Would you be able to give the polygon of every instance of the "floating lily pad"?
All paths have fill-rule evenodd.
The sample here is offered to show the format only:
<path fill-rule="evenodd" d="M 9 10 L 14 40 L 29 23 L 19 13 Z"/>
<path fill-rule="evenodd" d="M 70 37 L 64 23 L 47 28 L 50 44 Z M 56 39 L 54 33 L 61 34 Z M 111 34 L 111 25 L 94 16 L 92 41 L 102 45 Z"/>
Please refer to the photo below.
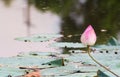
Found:
<path fill-rule="evenodd" d="M 63 35 L 59 34 L 35 34 L 37 35 L 33 35 L 33 37 L 41 37 L 54 38 L 63 37 Z"/>
<path fill-rule="evenodd" d="M 104 45 L 101 45 L 93 47 L 95 49 L 95 53 L 97 50 L 97 52 L 102 53 L 108 53 L 117 54 L 115 55 L 120 54 L 120 46 L 112 46 Z"/>
<path fill-rule="evenodd" d="M 49 75 L 47 76 L 51 75 L 54 75 L 54 77 L 92 77 L 96 75 L 96 73 L 92 72 L 87 73 L 87 72 L 80 70 L 77 68 L 71 65 L 67 65 L 67 66 L 58 67 L 54 68 L 45 69 L 41 71 L 42 75 Z M 51 77 L 52 76 L 50 76 L 50 77 Z"/>
<path fill-rule="evenodd" d="M 53 52 L 32 52 L 28 53 L 18 54 L 18 56 L 4 58 L 0 58 L 0 74 L 2 73 L 4 77 L 5 77 L 7 73 L 7 75 L 11 74 L 13 76 L 23 75 L 21 74 L 25 71 L 21 69 L 17 69 L 20 67 L 30 67 L 45 68 L 41 70 L 41 75 L 42 73 L 43 77 L 46 75 L 53 77 L 53 76 L 56 77 L 93 77 L 97 75 L 97 71 L 98 69 L 102 70 L 105 74 L 110 76 L 113 77 L 112 75 L 108 73 L 105 69 L 102 68 L 98 65 L 89 57 L 87 53 L 81 53 L 84 51 L 80 50 L 75 50 L 73 49 L 76 48 L 84 48 L 85 46 L 80 43 L 72 43 L 67 42 L 63 43 L 64 42 L 57 42 L 59 43 L 54 43 L 49 45 L 55 47 L 70 48 L 74 50 L 72 50 L 68 51 L 72 53 L 73 54 L 65 54 Z M 91 52 L 94 58 L 107 67 L 111 69 L 119 74 L 120 62 L 119 46 L 115 46 L 101 45 L 102 46 L 91 47 L 96 49 L 96 51 L 95 52 Z M 62 65 L 62 59 L 60 59 L 60 57 L 64 58 L 65 66 Z M 10 67 L 11 69 L 13 66 L 13 69 L 9 70 Z M 6 73 L 7 68 L 8 70 Z M 17 71 L 17 73 L 14 72 Z M 119 51 L 114 51 L 117 50 Z M 19 72 L 20 70 L 20 74 Z M 74 51 L 74 54 L 73 52 Z M 113 52 L 115 53 L 112 53 Z M 6 69 L 3 69 L 4 68 Z"/>
<path fill-rule="evenodd" d="M 68 48 L 83 48 L 87 46 L 85 46 L 81 43 L 77 43 L 67 42 L 56 42 L 58 43 L 53 43 L 49 46 L 57 47 Z"/>
<path fill-rule="evenodd" d="M 49 41 L 51 39 L 49 38 L 42 38 L 30 37 L 22 37 L 20 38 L 16 38 L 15 40 L 27 42 L 42 42 Z"/>
<path fill-rule="evenodd" d="M 25 57 L 16 57 L 4 58 L 0 58 L 0 63 L 2 66 L 3 67 L 16 67 L 23 66 L 28 67 L 26 66 L 31 66 L 42 67 L 40 68 L 44 67 L 46 66 L 40 65 L 45 62 L 45 63 L 55 60 L 54 58 L 49 58 L 51 57 L 47 58 L 42 57 L 44 58 L 37 56 L 25 56 L 27 57 L 23 56 Z"/>
<path fill-rule="evenodd" d="M 15 39 L 15 40 L 27 42 L 44 42 L 48 41 L 52 39 L 55 39 L 63 36 L 59 34 L 40 34 L 38 35 L 34 35 L 27 37 L 20 37 Z"/>
<path fill-rule="evenodd" d="M 48 52 L 44 52 L 36 51 L 32 51 L 28 53 L 20 53 L 16 56 L 21 57 L 28 56 L 28 57 L 32 56 L 41 57 L 46 57 L 44 58 L 49 57 L 56 57 L 54 56 L 61 54 L 58 52 L 50 52 L 52 51 Z"/>
<path fill-rule="evenodd" d="M 12 76 L 13 77 L 23 75 L 25 72 L 25 70 L 20 70 L 19 68 L 9 67 L 1 67 L 0 70 L 0 76 L 3 77 L 8 77 L 8 75 Z"/>
<path fill-rule="evenodd" d="M 94 47 L 96 48 L 108 50 L 114 50 L 117 49 L 115 50 L 120 49 L 120 46 L 113 46 L 103 45 L 99 45 Z"/>

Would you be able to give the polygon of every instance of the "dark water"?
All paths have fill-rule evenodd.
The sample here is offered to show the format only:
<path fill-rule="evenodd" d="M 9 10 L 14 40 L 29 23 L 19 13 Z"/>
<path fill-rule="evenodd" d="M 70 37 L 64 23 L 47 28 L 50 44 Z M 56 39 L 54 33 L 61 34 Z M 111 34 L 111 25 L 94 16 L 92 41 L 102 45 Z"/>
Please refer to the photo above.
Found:
<path fill-rule="evenodd" d="M 59 32 L 65 36 L 62 41 L 79 42 L 80 35 L 89 24 L 91 24 L 94 28 L 96 32 L 97 36 L 97 43 L 99 44 L 106 43 L 111 36 L 118 37 L 118 33 L 120 30 L 120 4 L 120 0 L 27 0 L 29 1 L 25 0 L 27 1 L 26 4 L 28 4 L 30 6 L 34 6 L 39 10 L 44 12 L 47 11 L 52 11 L 52 12 L 57 14 L 61 17 L 62 21 L 61 26 L 61 32 Z M 6 5 L 11 5 L 9 4 L 13 1 L 11 0 L 3 0 Z M 28 8 L 30 8 L 29 6 Z"/>
<path fill-rule="evenodd" d="M 70 13 L 69 11 L 68 15 L 64 16 L 63 19 L 64 22 L 60 25 L 62 25 L 62 33 L 67 37 L 62 41 L 68 41 L 79 42 L 79 39 L 80 35 L 89 24 L 91 24 L 94 28 L 96 32 L 97 36 L 97 44 L 100 44 L 107 43 L 107 41 L 108 41 L 111 36 L 112 38 L 112 36 L 117 38 L 119 36 L 118 33 L 120 30 L 120 22 L 119 24 L 120 17 L 120 13 L 119 15 L 120 9 L 119 0 L 105 0 L 107 1 L 101 0 L 75 0 L 73 5 L 69 7 L 71 7 Z M 71 38 L 70 36 L 71 34 Z"/>
<path fill-rule="evenodd" d="M 120 0 L 35 0 L 33 1 L 33 5 L 34 5 L 40 10 L 46 11 L 47 10 L 54 11 L 52 12 L 59 14 L 57 15 L 61 16 L 63 23 L 61 25 L 61 33 L 66 37 L 62 40 L 65 41 L 79 42 L 79 39 L 80 35 L 89 24 L 91 24 L 94 28 L 96 32 L 98 40 L 97 39 L 97 43 L 106 43 L 111 36 L 117 37 L 117 33 L 119 32 L 120 28 L 120 21 L 119 23 L 120 17 L 120 13 L 119 15 L 120 9 L 120 4 L 119 6 Z M 32 1 L 31 2 L 32 4 Z"/>

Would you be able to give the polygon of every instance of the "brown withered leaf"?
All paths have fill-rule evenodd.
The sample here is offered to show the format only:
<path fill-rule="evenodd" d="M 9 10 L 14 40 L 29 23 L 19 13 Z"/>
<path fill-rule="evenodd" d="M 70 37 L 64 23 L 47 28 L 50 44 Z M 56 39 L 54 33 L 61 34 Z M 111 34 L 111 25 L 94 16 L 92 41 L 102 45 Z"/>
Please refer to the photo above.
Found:
<path fill-rule="evenodd" d="M 40 75 L 40 71 L 39 70 L 35 70 L 35 71 L 29 73 L 23 76 L 26 77 L 42 77 Z"/>

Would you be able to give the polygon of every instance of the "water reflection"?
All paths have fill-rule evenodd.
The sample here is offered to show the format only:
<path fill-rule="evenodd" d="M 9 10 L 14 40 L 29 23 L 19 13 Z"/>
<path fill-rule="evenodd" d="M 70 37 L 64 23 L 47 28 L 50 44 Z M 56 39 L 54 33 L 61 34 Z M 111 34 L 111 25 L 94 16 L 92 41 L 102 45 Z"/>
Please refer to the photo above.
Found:
<path fill-rule="evenodd" d="M 27 35 L 26 28 L 26 26 L 24 18 L 24 10 L 22 10 L 26 7 L 25 6 L 21 4 L 24 4 L 23 0 L 15 0 L 13 4 L 8 8 L 5 7 L 3 3 L 0 2 L 0 32 L 1 37 L 0 38 L 0 54 L 1 52 L 0 56 L 2 57 L 3 55 L 4 57 L 7 56 L 12 56 L 18 54 L 18 52 L 22 52 L 35 51 L 43 51 L 41 50 L 45 51 L 47 50 L 54 51 L 54 49 L 47 47 L 47 44 L 45 43 L 22 43 L 24 42 L 14 40 L 14 38 L 18 37 L 22 37 Z M 42 12 L 38 12 L 38 10 L 37 10 L 33 7 L 31 7 L 31 21 L 32 25 L 31 30 L 31 34 L 48 33 L 60 33 L 60 29 L 61 29 L 60 25 L 61 21 L 60 17 L 53 13 L 49 12 L 44 13 Z M 45 48 L 46 47 L 48 48 Z"/>
<path fill-rule="evenodd" d="M 59 24 L 60 25 L 62 26 L 61 31 L 65 36 L 68 35 L 81 34 L 81 33 L 89 24 L 93 25 L 97 33 L 98 37 L 98 43 L 105 43 L 109 37 L 113 36 L 117 37 L 116 36 L 119 31 L 120 27 L 119 19 L 120 14 L 119 16 L 120 9 L 119 0 L 109 0 L 111 1 L 105 0 L 107 1 L 102 0 L 98 1 L 100 0 L 51 0 L 22 0 L 22 2 L 29 1 L 25 4 L 29 4 L 33 7 L 37 8 L 39 10 L 44 11 L 42 12 L 50 11 L 57 14 L 59 18 L 59 16 L 60 16 L 63 22 L 62 25 L 60 22 Z M 32 17 L 33 20 L 30 22 L 35 21 Z M 60 21 L 58 20 L 59 21 L 54 21 L 56 22 Z M 58 24 L 56 24 L 54 25 L 58 25 Z M 102 39 L 102 40 L 99 39 L 103 38 Z M 102 31 L 105 30 L 107 31 Z M 34 17 L 34 14 L 33 15 Z"/>
<path fill-rule="evenodd" d="M 119 15 L 120 9 L 119 11 L 120 5 L 117 3 L 120 1 L 114 0 L 106 1 L 102 0 L 98 1 L 100 0 L 88 0 L 82 4 L 78 2 L 79 3 L 75 3 L 79 5 L 79 7 L 73 6 L 71 6 L 75 8 L 71 10 L 71 12 L 67 16 L 63 18 L 64 22 L 62 26 L 62 31 L 64 31 L 64 35 L 68 35 L 81 34 L 85 28 L 86 27 L 90 24 L 94 27 L 98 38 L 97 43 L 97 44 L 106 43 L 108 39 L 112 36 L 117 37 L 117 33 L 118 33 L 120 28 L 119 19 Z M 64 41 L 71 41 L 75 41 L 75 40 L 76 39 L 71 39 L 71 40 L 68 38 Z M 82 23 L 77 23 L 77 21 L 79 21 Z M 77 39 L 80 37 L 76 37 Z M 76 40 L 77 41 L 78 41 L 80 40 Z M 82 18 L 79 18 L 80 17 Z"/>
<path fill-rule="evenodd" d="M 106 43 L 108 39 L 112 36 L 117 37 L 119 40 L 120 38 L 119 34 L 120 28 L 120 21 L 119 23 L 120 17 L 120 13 L 119 15 L 120 9 L 119 0 L 76 0 L 28 0 L 31 6 L 31 21 L 32 27 L 30 28 L 31 34 L 48 33 L 60 33 L 64 35 L 64 39 L 63 37 L 62 41 L 76 42 L 79 42 L 80 35 L 89 24 L 90 24 L 94 27 L 98 38 L 97 43 L 97 44 L 101 44 Z M 0 32 L 2 36 L 2 42 L 1 47 L 4 42 L 3 43 L 3 39 L 5 42 L 6 40 L 11 41 L 9 44 L 8 46 L 5 45 L 1 51 L 5 51 L 9 52 L 9 49 L 7 50 L 6 51 L 5 47 L 9 48 L 9 46 L 9 45 L 13 45 L 14 48 L 13 42 L 9 39 L 13 39 L 15 37 L 26 36 L 26 25 L 24 21 L 23 20 L 25 19 L 23 13 L 24 13 L 23 8 L 25 7 L 24 5 L 26 0 L 14 0 L 10 8 L 5 8 L 1 2 L 0 5 L 0 12 L 1 10 L 0 19 L 1 20 L 0 24 L 4 25 L 5 26 L 1 26 L 0 31 L 2 32 Z M 11 50 L 14 51 L 16 50 Z M 12 17 L 12 21 L 11 19 Z M 3 34 L 4 32 L 4 36 Z"/>

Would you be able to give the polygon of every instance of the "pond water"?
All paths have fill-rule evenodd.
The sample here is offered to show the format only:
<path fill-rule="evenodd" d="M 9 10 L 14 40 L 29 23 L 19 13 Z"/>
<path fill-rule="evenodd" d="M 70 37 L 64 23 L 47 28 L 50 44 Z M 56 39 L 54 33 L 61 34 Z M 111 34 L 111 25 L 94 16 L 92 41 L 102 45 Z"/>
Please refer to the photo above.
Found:
<path fill-rule="evenodd" d="M 0 76 L 4 77 L 9 76 L 19 76 L 23 75 L 28 72 L 33 72 L 27 70 L 35 68 L 40 68 L 40 74 L 44 77 L 71 77 L 93 77 L 97 74 L 103 77 L 102 75 L 107 75 L 111 77 L 115 77 L 107 71 L 100 67 L 92 61 L 86 52 L 85 53 L 86 47 L 80 41 L 80 36 L 87 26 L 91 24 L 95 30 L 97 37 L 97 41 L 95 46 L 91 47 L 91 55 L 97 59 L 98 61 L 117 74 L 120 75 L 120 55 L 120 22 L 119 24 L 120 17 L 119 13 L 120 9 L 119 1 L 115 0 L 78 0 L 1 0 L 0 3 L 0 59 Z"/>
<path fill-rule="evenodd" d="M 91 2 L 87 0 L 75 0 L 67 1 L 56 2 L 56 4 L 53 2 L 49 3 L 54 6 L 51 6 L 50 5 L 50 9 L 44 12 L 44 9 L 49 8 L 44 1 L 38 6 L 37 5 L 40 1 L 34 0 L 38 3 L 36 3 L 36 9 L 34 6 L 34 2 L 33 5 L 31 7 L 31 22 L 32 26 L 30 28 L 30 34 L 41 34 L 45 33 L 58 34 L 63 34 L 64 36 L 61 41 L 70 42 L 80 42 L 79 39 L 80 35 L 89 24 L 93 25 L 94 28 L 97 34 L 98 39 L 96 44 L 103 44 L 107 43 L 108 39 L 112 36 L 116 37 L 118 40 L 119 42 L 120 40 L 120 31 L 119 33 L 120 28 L 119 17 L 120 19 L 119 10 L 119 1 L 116 1 L 112 0 L 108 2 L 108 1 L 101 0 L 101 1 L 96 0 L 92 0 Z M 45 43 L 26 43 L 14 40 L 16 37 L 20 37 L 27 36 L 27 31 L 28 27 L 26 25 L 26 5 L 25 0 L 14 0 L 11 5 L 12 6 L 6 7 L 2 2 L 1 0 L 0 5 L 0 36 L 1 34 L 0 41 L 0 55 L 1 57 L 12 56 L 18 54 L 18 52 L 38 51 L 47 50 L 46 47 L 47 44 Z M 57 5 L 58 2 L 58 6 L 55 8 L 56 7 L 53 7 Z M 39 9 L 42 9 L 43 11 L 39 11 Z M 52 48 L 50 48 L 50 50 L 55 50 Z M 43 3 L 46 6 L 42 6 Z M 44 47 L 40 47 L 43 46 L 44 44 Z M 103 3 L 104 1 L 104 5 Z M 64 5 L 64 9 L 63 7 Z"/>
<path fill-rule="evenodd" d="M 39 46 L 44 46 L 42 45 L 44 44 L 32 43 L 27 43 L 21 42 L 14 40 L 15 38 L 20 37 L 27 36 L 27 31 L 25 30 L 27 30 L 25 22 L 26 20 L 24 16 L 25 11 L 26 7 L 24 6 L 26 6 L 24 2 L 24 0 L 15 0 L 13 4 L 9 7 L 5 7 L 5 6 L 1 1 L 0 4 L 0 22 L 1 20 L 0 25 L 0 36 L 1 34 L 0 41 L 0 54 L 1 52 L 0 56 L 2 57 L 6 57 L 11 56 L 18 54 L 18 52 L 23 52 L 34 51 L 38 50 L 39 51 L 40 49 L 44 50 L 44 49 L 46 50 L 47 49 L 48 51 L 47 47 L 46 49 L 43 47 L 42 48 Z M 60 25 L 61 21 L 60 17 L 55 14 L 54 14 L 50 12 L 42 13 L 43 12 L 38 12 L 35 8 L 31 8 L 32 15 L 31 17 L 32 25 L 33 25 L 31 29 L 31 34 L 49 33 L 55 33 L 55 34 L 60 32 Z M 46 45 L 45 43 L 44 45 Z"/>

